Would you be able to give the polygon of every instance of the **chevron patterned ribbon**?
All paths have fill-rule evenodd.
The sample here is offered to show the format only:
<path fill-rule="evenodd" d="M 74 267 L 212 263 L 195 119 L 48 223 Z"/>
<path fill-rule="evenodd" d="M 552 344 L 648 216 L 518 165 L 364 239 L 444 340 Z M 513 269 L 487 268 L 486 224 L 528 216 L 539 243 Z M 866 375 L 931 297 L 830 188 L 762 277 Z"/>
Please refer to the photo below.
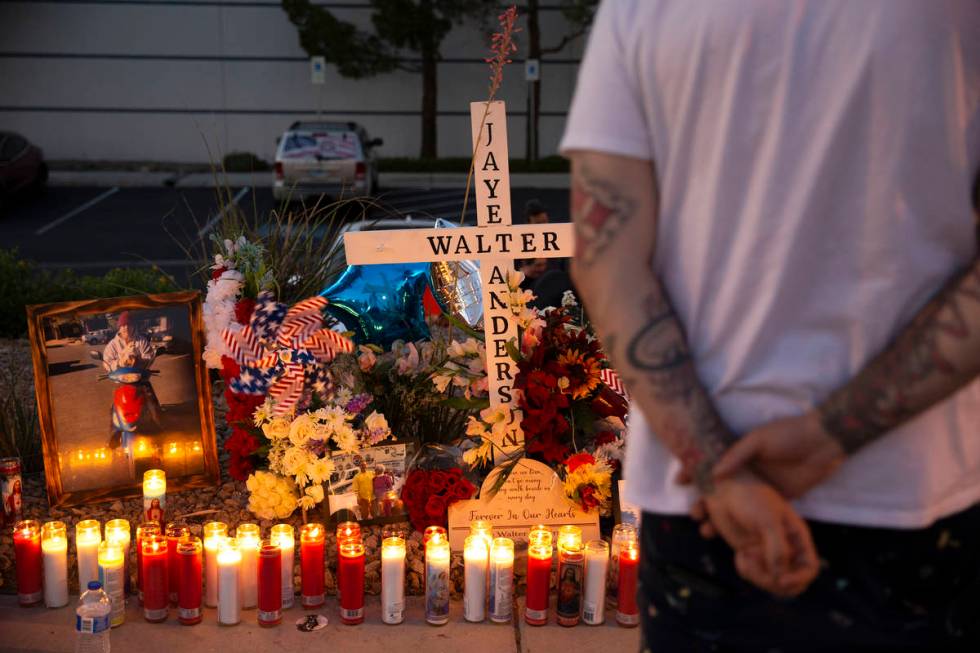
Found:
<path fill-rule="evenodd" d="M 629 396 L 624 385 L 619 376 L 613 369 L 609 368 L 600 370 L 600 380 L 604 383 L 611 389 L 621 396 L 628 400 Z"/>
<path fill-rule="evenodd" d="M 337 354 L 353 352 L 354 342 L 340 334 L 323 327 L 322 310 L 329 302 L 323 297 L 313 297 L 302 301 L 287 309 L 285 305 L 277 302 L 270 292 L 260 294 L 249 324 L 239 329 L 224 329 L 222 339 L 232 356 L 241 368 L 240 376 L 230 381 L 230 387 L 235 392 L 258 395 L 267 394 L 273 400 L 275 416 L 289 413 L 303 394 L 308 375 L 315 377 L 318 364 L 331 362 Z"/>

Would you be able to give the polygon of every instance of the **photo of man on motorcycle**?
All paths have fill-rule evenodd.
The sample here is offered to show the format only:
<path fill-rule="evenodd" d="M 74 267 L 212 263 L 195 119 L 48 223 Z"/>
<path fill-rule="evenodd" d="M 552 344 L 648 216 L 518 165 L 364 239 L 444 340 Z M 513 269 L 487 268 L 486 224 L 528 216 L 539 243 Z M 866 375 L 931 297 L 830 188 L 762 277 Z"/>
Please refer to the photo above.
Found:
<path fill-rule="evenodd" d="M 151 372 L 149 368 L 156 356 L 156 350 L 146 335 L 139 333 L 135 322 L 127 310 L 119 314 L 116 334 L 105 347 L 101 356 L 103 366 L 110 378 L 120 384 L 114 394 L 110 425 L 109 447 L 115 449 L 132 435 L 138 428 L 142 431 L 151 430 L 160 430 L 162 409 L 150 380 Z"/>

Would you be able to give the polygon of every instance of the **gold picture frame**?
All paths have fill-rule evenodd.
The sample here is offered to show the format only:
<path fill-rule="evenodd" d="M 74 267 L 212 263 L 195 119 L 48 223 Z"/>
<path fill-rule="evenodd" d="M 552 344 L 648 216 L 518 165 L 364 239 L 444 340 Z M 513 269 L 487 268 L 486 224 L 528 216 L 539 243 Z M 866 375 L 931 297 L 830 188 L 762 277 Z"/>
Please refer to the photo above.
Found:
<path fill-rule="evenodd" d="M 210 383 L 202 357 L 204 342 L 201 296 L 196 290 L 173 293 L 65 302 L 26 306 L 49 504 L 56 507 L 141 496 L 142 471 L 161 466 L 167 473 L 168 492 L 220 484 L 220 477 Z"/>

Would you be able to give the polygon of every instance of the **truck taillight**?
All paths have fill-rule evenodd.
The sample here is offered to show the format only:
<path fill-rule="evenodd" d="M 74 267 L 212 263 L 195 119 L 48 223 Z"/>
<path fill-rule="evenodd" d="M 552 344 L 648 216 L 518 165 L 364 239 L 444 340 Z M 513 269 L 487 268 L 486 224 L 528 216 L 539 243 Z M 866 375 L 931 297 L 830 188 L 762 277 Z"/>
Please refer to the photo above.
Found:
<path fill-rule="evenodd" d="M 275 162 L 274 168 L 276 180 L 282 180 L 284 177 L 283 166 L 282 162 Z"/>
<path fill-rule="evenodd" d="M 357 162 L 355 169 L 355 178 L 359 180 L 365 179 L 366 175 L 366 164 L 363 162 Z"/>

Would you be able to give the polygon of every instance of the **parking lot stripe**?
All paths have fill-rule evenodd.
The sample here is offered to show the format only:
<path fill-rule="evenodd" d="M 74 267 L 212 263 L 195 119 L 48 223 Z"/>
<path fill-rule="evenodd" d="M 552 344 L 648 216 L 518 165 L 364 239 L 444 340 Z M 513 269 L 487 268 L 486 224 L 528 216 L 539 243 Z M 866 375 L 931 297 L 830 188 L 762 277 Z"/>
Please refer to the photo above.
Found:
<path fill-rule="evenodd" d="M 229 207 L 225 206 L 209 219 L 209 221 L 198 231 L 198 239 L 203 238 L 225 214 L 225 210 Z M 246 186 L 241 189 L 233 198 L 231 204 L 236 206 L 242 198 L 249 192 L 250 187 Z"/>
<path fill-rule="evenodd" d="M 118 187 L 114 187 L 92 199 L 53 221 L 41 227 L 35 231 L 35 235 L 39 236 L 43 234 L 73 217 L 81 213 L 117 192 L 121 189 Z"/>

